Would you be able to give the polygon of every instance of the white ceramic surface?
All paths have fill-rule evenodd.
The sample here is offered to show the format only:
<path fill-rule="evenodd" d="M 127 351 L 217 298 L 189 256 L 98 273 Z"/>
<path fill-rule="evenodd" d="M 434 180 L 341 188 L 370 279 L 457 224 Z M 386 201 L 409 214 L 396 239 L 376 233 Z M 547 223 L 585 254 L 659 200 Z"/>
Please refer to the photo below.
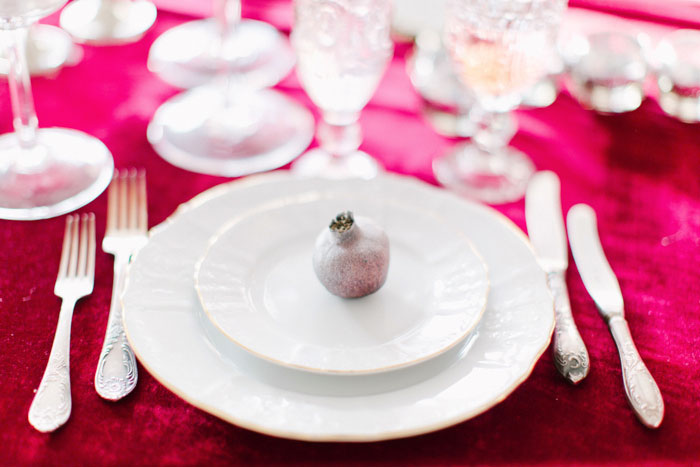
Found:
<path fill-rule="evenodd" d="M 446 0 L 395 0 L 393 6 L 393 11 L 392 26 L 397 33 L 409 37 L 414 37 L 424 30 L 429 29 L 437 31 L 441 31 L 444 20 Z"/>
<path fill-rule="evenodd" d="M 450 193 L 407 178 L 386 175 L 372 181 L 339 181 L 294 179 L 283 173 L 272 173 L 225 184 L 204 193 L 178 209 L 173 217 L 151 231 L 151 238 L 132 263 L 122 299 L 127 336 L 141 363 L 157 380 L 191 404 L 239 426 L 270 435 L 312 441 L 373 441 L 410 436 L 441 429 L 476 416 L 506 398 L 529 374 L 550 340 L 554 321 L 553 304 L 544 276 L 523 233 L 496 211 L 461 199 Z M 488 265 L 491 285 L 486 311 L 476 331 L 464 343 L 441 355 L 413 367 L 378 374 L 345 376 L 314 374 L 282 367 L 248 354 L 216 330 L 201 310 L 193 285 L 193 267 L 206 247 L 208 239 L 232 217 L 257 204 L 300 193 L 348 192 L 362 192 L 370 196 L 395 198 L 441 215 L 446 222 L 466 233 Z"/>
<path fill-rule="evenodd" d="M 203 309 L 211 320 L 223 333 L 248 351 L 279 364 L 320 373 L 357 374 L 392 370 L 412 365 L 445 352 L 465 338 L 476 326 L 484 311 L 488 292 L 487 268 L 464 234 L 446 224 L 430 212 L 388 197 L 365 197 L 361 191 L 327 195 L 310 193 L 285 197 L 257 206 L 234 218 L 210 240 L 210 246 L 195 269 L 195 284 Z M 337 213 L 347 211 L 376 220 L 390 238 L 390 264 L 386 284 L 375 293 L 358 299 L 341 299 L 327 291 L 314 274 L 311 260 L 316 238 Z"/>

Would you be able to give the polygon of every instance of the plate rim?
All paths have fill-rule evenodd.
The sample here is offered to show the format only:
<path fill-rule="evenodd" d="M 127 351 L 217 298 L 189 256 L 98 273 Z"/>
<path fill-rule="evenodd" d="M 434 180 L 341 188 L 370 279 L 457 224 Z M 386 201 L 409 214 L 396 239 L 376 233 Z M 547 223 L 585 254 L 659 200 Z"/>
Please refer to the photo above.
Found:
<path fill-rule="evenodd" d="M 540 348 L 536 351 L 532 362 L 520 377 L 516 378 L 510 386 L 497 397 L 482 405 L 431 424 L 409 429 L 399 429 L 361 435 L 317 434 L 302 433 L 292 430 L 272 429 L 258 423 L 229 414 L 194 396 L 188 395 L 155 371 L 133 344 L 133 340 L 125 319 L 126 313 L 122 315 L 126 337 L 139 361 L 152 377 L 167 389 L 189 404 L 235 426 L 273 437 L 310 442 L 350 442 L 354 443 L 374 442 L 413 437 L 435 432 L 469 420 L 489 410 L 506 399 L 529 378 L 540 359 L 551 343 L 555 325 L 555 313 L 553 296 L 545 280 L 545 289 L 551 309 L 551 319 L 547 337 Z M 204 191 L 178 206 L 173 213 L 162 222 L 149 230 L 149 239 L 163 230 L 175 221 L 180 214 L 187 212 L 231 190 L 237 191 L 249 186 L 255 186 L 279 179 L 289 178 L 288 171 L 276 170 L 270 172 L 252 175 L 245 178 L 222 183 Z M 526 235 L 514 222 L 498 211 L 489 206 L 479 204 L 464 198 L 460 200 L 491 214 L 519 239 L 532 255 L 540 271 L 544 276 L 544 272 L 536 261 L 535 251 Z M 413 176 L 382 174 L 382 177 L 402 178 L 407 182 L 432 190 L 441 190 Z M 119 298 L 123 310 L 127 309 L 124 305 L 124 297 L 130 278 L 130 270 L 139 253 L 136 253 L 127 267 L 124 286 Z"/>
<path fill-rule="evenodd" d="M 275 209 L 294 205 L 303 204 L 305 200 L 318 200 L 331 199 L 326 196 L 312 196 L 308 191 L 299 193 L 286 197 L 279 197 L 245 211 L 224 223 L 207 241 L 206 249 L 195 262 L 193 276 L 194 286 L 200 305 L 210 322 L 218 329 L 221 334 L 244 350 L 256 357 L 281 366 L 311 373 L 333 375 L 368 375 L 403 369 L 422 363 L 439 356 L 447 352 L 464 341 L 476 330 L 488 306 L 488 297 L 491 287 L 488 264 L 468 236 L 461 230 L 443 223 L 442 217 L 423 209 L 419 209 L 443 224 L 465 244 L 483 270 L 483 279 L 485 283 L 485 289 L 483 293 L 483 302 L 479 310 L 471 320 L 465 332 L 450 341 L 449 344 L 419 358 L 395 364 L 358 370 L 326 369 L 312 367 L 288 362 L 257 351 L 245 345 L 225 330 L 213 316 L 206 304 L 200 285 L 200 274 L 202 266 L 208 257 L 211 249 L 230 229 L 251 216 Z"/>

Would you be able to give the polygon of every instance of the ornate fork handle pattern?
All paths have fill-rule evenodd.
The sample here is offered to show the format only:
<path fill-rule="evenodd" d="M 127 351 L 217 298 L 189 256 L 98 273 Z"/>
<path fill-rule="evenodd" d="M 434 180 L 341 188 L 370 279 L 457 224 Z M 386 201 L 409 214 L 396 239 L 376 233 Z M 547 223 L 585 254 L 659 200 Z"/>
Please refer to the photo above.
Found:
<path fill-rule="evenodd" d="M 560 272 L 553 272 L 548 274 L 548 282 L 555 301 L 555 329 L 553 343 L 553 354 L 555 366 L 562 376 L 575 385 L 587 376 L 590 367 L 589 354 L 573 319 L 564 273 Z"/>
<path fill-rule="evenodd" d="M 53 431 L 66 422 L 70 416 L 72 407 L 69 364 L 70 339 L 72 314 L 77 299 L 64 299 L 61 306 L 58 323 L 51 350 L 48 363 L 36 394 L 30 407 L 28 418 L 31 424 L 38 430 L 42 432 L 49 432 Z"/>
<path fill-rule="evenodd" d="M 123 326 L 121 304 L 119 298 L 123 285 L 125 269 L 128 262 L 128 255 L 115 255 L 114 270 L 114 283 L 108 323 L 95 377 L 95 388 L 100 396 L 109 400 L 119 400 L 128 394 L 135 388 L 138 377 L 136 360 L 126 338 Z"/>
<path fill-rule="evenodd" d="M 664 403 L 658 386 L 642 360 L 633 342 L 627 322 L 624 317 L 619 315 L 611 317 L 608 323 L 610 331 L 617 345 L 622 367 L 624 385 L 627 398 L 639 420 L 646 426 L 650 428 L 658 428 L 664 416 Z"/>

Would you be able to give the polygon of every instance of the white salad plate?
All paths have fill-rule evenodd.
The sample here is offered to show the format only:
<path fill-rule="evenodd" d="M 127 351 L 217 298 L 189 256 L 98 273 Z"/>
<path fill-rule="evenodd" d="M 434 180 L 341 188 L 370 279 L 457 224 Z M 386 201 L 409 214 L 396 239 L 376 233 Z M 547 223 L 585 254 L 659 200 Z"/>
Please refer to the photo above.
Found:
<path fill-rule="evenodd" d="M 150 240 L 131 263 L 122 300 L 127 337 L 142 365 L 162 384 L 193 405 L 238 426 L 275 436 L 312 441 L 373 441 L 417 435 L 448 427 L 484 412 L 511 394 L 529 375 L 550 340 L 554 322 L 553 302 L 544 275 L 524 234 L 502 215 L 490 208 L 466 201 L 448 192 L 409 178 L 386 174 L 372 181 L 354 180 L 340 181 L 294 178 L 283 172 L 255 176 L 215 187 L 183 205 L 169 220 L 151 230 Z M 210 238 L 232 219 L 250 209 L 283 198 L 305 194 L 309 196 L 366 196 L 414 206 L 439 216 L 444 223 L 466 234 L 488 266 L 490 285 L 486 309 L 475 331 L 447 352 L 416 365 L 388 372 L 360 375 L 337 375 L 312 373 L 277 365 L 243 350 L 212 324 L 203 311 L 194 288 L 194 267 L 207 248 Z"/>
<path fill-rule="evenodd" d="M 203 309 L 213 324 L 234 342 L 255 355 L 289 367 L 320 373 L 353 374 L 380 372 L 410 366 L 442 354 L 460 342 L 475 328 L 485 309 L 489 285 L 486 266 L 463 233 L 448 225 L 436 215 L 417 206 L 386 197 L 364 196 L 362 192 L 312 193 L 283 197 L 257 206 L 233 218 L 210 240 L 208 249 L 195 268 L 195 286 Z M 372 295 L 355 299 L 339 298 L 326 290 L 314 273 L 312 259 L 316 237 L 337 214 L 347 210 L 373 220 L 383 227 L 390 241 L 390 261 L 386 284 Z"/>

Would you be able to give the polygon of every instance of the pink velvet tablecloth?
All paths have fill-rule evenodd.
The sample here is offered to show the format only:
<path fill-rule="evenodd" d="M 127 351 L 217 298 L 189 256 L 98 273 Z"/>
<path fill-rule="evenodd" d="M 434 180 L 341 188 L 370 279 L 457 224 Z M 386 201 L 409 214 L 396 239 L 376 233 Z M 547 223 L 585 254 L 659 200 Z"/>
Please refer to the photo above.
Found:
<path fill-rule="evenodd" d="M 94 294 L 79 303 L 73 320 L 71 354 L 73 413 L 67 425 L 51 435 L 37 433 L 27 423 L 27 412 L 47 360 L 58 315 L 59 301 L 53 294 L 65 218 L 31 222 L 0 222 L 0 465 L 33 464 L 80 465 L 191 464 L 386 464 L 419 465 L 561 463 L 624 464 L 700 463 L 700 151 L 700 126 L 681 123 L 664 115 L 654 101 L 647 100 L 638 111 L 618 116 L 602 116 L 585 110 L 565 92 L 549 108 L 518 112 L 519 131 L 512 143 L 532 157 L 538 168 L 554 170 L 561 178 L 564 209 L 578 202 L 590 203 L 598 214 L 602 243 L 622 286 L 629 323 L 641 354 L 658 383 L 666 402 L 666 418 L 659 430 L 648 430 L 636 421 L 625 400 L 618 357 L 612 340 L 572 265 L 567 276 L 574 315 L 590 353 L 592 369 L 587 379 L 576 388 L 565 383 L 554 369 L 549 351 L 540 359 L 531 377 L 503 402 L 482 415 L 446 430 L 409 439 L 369 444 L 318 444 L 277 439 L 235 427 L 189 405 L 163 387 L 141 367 L 138 387 L 118 404 L 101 400 L 93 390 L 93 377 L 106 323 L 112 284 L 112 257 L 98 251 Z M 149 46 L 160 33 L 191 17 L 161 10 L 156 26 L 139 43 L 118 47 L 84 47 L 84 60 L 53 77 L 34 79 L 34 92 L 41 125 L 78 128 L 103 140 L 114 155 L 117 167 L 142 167 L 147 169 L 150 225 L 161 223 L 181 202 L 227 179 L 190 173 L 171 166 L 156 155 L 145 138 L 146 126 L 158 105 L 178 91 L 149 73 L 145 66 Z M 404 72 L 406 46 L 401 45 L 375 97 L 363 113 L 364 149 L 381 160 L 389 171 L 413 175 L 434 184 L 430 161 L 455 143 L 439 136 L 419 117 L 420 102 Z M 289 17 L 288 6 L 250 1 L 245 2 L 244 15 L 256 17 L 272 11 L 271 20 L 283 24 Z M 7 88 L 0 85 L 0 131 L 10 131 L 11 117 Z M 103 235 L 107 200 L 104 195 L 80 211 L 96 212 L 99 238 Z M 310 103 L 292 75 L 277 87 L 309 108 Z M 524 229 L 522 201 L 498 208 Z"/>

